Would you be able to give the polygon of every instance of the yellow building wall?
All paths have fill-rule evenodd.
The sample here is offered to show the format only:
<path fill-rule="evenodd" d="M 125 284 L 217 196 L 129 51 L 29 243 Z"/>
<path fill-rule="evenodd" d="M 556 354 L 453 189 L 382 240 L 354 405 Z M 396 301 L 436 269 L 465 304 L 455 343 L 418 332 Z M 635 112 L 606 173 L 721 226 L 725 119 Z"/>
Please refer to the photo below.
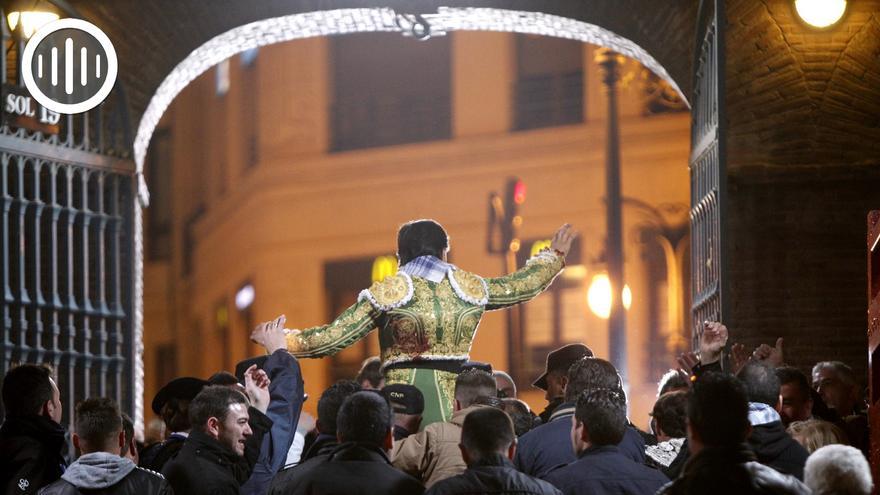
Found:
<path fill-rule="evenodd" d="M 236 56 L 231 62 L 231 89 L 224 97 L 214 95 L 214 71 L 200 77 L 175 101 L 160 127 L 169 128 L 173 136 L 173 255 L 168 262 L 147 264 L 145 275 L 146 401 L 159 389 L 150 366 L 169 365 L 155 362 L 154 347 L 172 341 L 177 347 L 176 374 L 208 377 L 222 366 L 221 343 L 213 324 L 216 305 L 225 298 L 230 309 L 230 340 L 236 361 L 259 352 L 245 341 L 249 330 L 235 312 L 232 297 L 243 282 L 249 281 L 256 287 L 255 322 L 286 314 L 289 328 L 324 324 L 327 312 L 323 274 L 324 262 L 394 252 L 397 225 L 415 218 L 435 218 L 450 233 L 453 261 L 464 269 L 488 276 L 501 275 L 501 259 L 485 252 L 488 192 L 501 191 L 508 176 L 520 176 L 528 187 L 521 238 L 547 237 L 565 221 L 581 231 L 584 262 L 600 257 L 604 236 L 605 102 L 593 61 L 593 47 L 584 44 L 586 121 L 582 124 L 510 133 L 513 116 L 511 90 L 514 77 L 512 36 L 493 33 L 455 33 L 452 42 L 453 139 L 327 154 L 329 87 L 326 39 L 305 40 L 262 48 L 258 54 L 260 120 L 259 124 L 260 162 L 252 168 L 245 167 L 242 138 L 240 67 Z M 643 117 L 639 88 L 634 84 L 621 89 L 621 128 L 623 195 L 655 204 L 688 203 L 689 115 L 682 113 Z M 627 319 L 631 418 L 638 425 L 646 428 L 659 376 L 647 376 L 647 314 L 640 299 L 647 289 L 634 228 L 644 219 L 624 209 L 626 277 L 635 297 Z M 490 362 L 498 369 L 508 369 L 504 312 L 492 312 L 485 315 L 472 348 L 472 359 Z M 314 414 L 317 398 L 328 384 L 327 360 L 301 360 L 309 400 L 304 409 Z M 182 276 L 183 226 L 198 204 L 205 204 L 205 213 L 194 226 L 193 272 Z M 583 317 L 591 332 L 583 338 L 598 356 L 608 358 L 608 334 L 605 323 L 590 312 Z M 525 387 L 520 394 L 537 412 L 544 408 L 543 392 Z M 588 264 L 588 281 L 596 267 Z"/>

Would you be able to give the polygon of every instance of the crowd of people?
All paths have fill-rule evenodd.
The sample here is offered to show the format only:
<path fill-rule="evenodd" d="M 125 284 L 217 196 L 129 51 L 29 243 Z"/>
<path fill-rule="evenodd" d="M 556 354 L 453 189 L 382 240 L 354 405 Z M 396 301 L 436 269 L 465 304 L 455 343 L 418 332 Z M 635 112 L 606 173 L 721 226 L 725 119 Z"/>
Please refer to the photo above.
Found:
<path fill-rule="evenodd" d="M 508 374 L 486 363 L 466 362 L 455 378 L 451 419 L 423 425 L 424 396 L 417 386 L 385 383 L 378 359 L 367 359 L 356 378 L 333 383 L 318 398 L 316 422 L 300 414 L 305 397 L 299 363 L 286 350 L 281 326 L 267 327 L 268 356 L 240 363 L 235 374 L 221 371 L 206 380 L 181 376 L 165 385 L 151 402 L 167 433 L 162 440 L 146 446 L 137 444 L 131 420 L 111 398 L 87 398 L 78 403 L 69 437 L 60 424 L 62 407 L 56 381 L 47 367 L 25 364 L 12 368 L 3 379 L 2 391 L 5 419 L 0 431 L 0 483 L 5 493 L 78 494 L 417 494 L 448 495 L 481 493 L 504 494 L 869 494 L 874 488 L 866 456 L 868 433 L 862 390 L 850 367 L 837 361 L 816 363 L 810 377 L 783 362 L 782 341 L 745 354 L 739 345 L 732 346 L 729 359 L 722 359 L 729 334 L 723 324 L 707 323 L 699 353 L 680 356 L 681 367 L 661 376 L 648 432 L 638 429 L 627 415 L 627 393 L 615 367 L 582 344 L 570 344 L 548 354 L 545 373 L 533 384 L 546 392 L 547 407 L 538 415 L 517 397 L 516 386 Z M 79 457 L 67 462 L 71 444 Z"/>
<path fill-rule="evenodd" d="M 399 272 L 375 283 L 332 323 L 303 330 L 285 329 L 285 316 L 259 325 L 250 336 L 267 354 L 239 363 L 234 372 L 219 371 L 207 379 L 181 376 L 164 385 L 150 403 L 161 424 L 145 446 L 136 446 L 133 424 L 110 398 L 86 398 L 77 404 L 70 438 L 60 423 L 63 411 L 56 382 L 46 367 L 23 363 L 3 376 L 2 395 L 5 419 L 0 429 L 0 485 L 6 494 L 184 494 L 188 495 L 473 494 L 764 494 L 867 495 L 874 489 L 867 461 L 868 425 L 862 387 L 850 366 L 836 361 L 816 363 L 810 377 L 785 363 L 782 339 L 750 351 L 740 344 L 728 345 L 729 330 L 717 321 L 704 324 L 698 350 L 679 356 L 679 367 L 661 377 L 648 431 L 639 430 L 628 416 L 627 389 L 612 363 L 595 356 L 585 343 L 569 344 L 546 355 L 545 371 L 532 385 L 545 391 L 546 408 L 537 415 L 517 395 L 517 385 L 508 374 L 485 363 L 469 361 L 469 352 L 483 312 L 526 302 L 546 289 L 562 269 L 576 233 L 565 223 L 548 245 L 514 273 L 486 279 L 448 263 L 449 239 L 443 227 L 430 219 L 405 223 L 398 232 Z M 381 356 L 367 360 L 355 378 L 331 384 L 317 400 L 317 419 L 301 412 L 306 396 L 298 358 L 319 358 L 339 351 L 378 328 Z"/>

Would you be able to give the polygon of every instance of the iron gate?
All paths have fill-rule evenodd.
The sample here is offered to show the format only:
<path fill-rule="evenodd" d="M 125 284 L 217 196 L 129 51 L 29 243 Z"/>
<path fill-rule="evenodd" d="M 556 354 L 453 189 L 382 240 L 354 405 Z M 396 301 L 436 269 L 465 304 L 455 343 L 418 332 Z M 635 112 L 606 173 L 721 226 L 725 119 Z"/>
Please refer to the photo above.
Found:
<path fill-rule="evenodd" d="M 125 155 L 131 148 L 130 128 L 123 87 L 119 82 L 107 102 L 88 113 L 60 117 L 57 135 L 4 125 L 0 129 L 0 170 L 2 177 L 2 273 L 4 297 L 2 332 L 0 336 L 0 375 L 17 363 L 44 363 L 54 367 L 64 409 L 63 423 L 71 425 L 76 401 L 91 396 L 113 397 L 125 411 L 135 416 L 134 366 L 139 349 L 134 345 L 135 217 L 137 185 L 134 162 Z M 21 75 L 17 73 L 17 57 L 24 45 L 16 41 L 1 65 L 2 82 L 21 87 Z M 9 46 L 9 34 L 3 21 L 3 46 Z"/>
<path fill-rule="evenodd" d="M 726 279 L 725 227 L 726 175 L 724 137 L 724 0 L 701 0 L 699 8 L 694 66 L 694 87 L 692 114 L 691 152 L 689 162 L 691 185 L 691 209 L 690 213 L 692 276 L 692 328 L 693 348 L 698 349 L 704 321 L 721 321 L 725 315 Z"/>

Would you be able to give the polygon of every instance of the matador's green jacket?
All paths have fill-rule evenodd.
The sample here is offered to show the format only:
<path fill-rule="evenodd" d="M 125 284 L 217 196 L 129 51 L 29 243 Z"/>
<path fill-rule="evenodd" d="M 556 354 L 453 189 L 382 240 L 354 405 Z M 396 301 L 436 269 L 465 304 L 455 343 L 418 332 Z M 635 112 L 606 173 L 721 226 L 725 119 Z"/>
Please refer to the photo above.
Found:
<path fill-rule="evenodd" d="M 505 276 L 486 279 L 448 264 L 446 276 L 438 282 L 407 274 L 403 269 L 361 292 L 357 302 L 346 310 L 330 324 L 306 329 L 299 333 L 290 333 L 287 338 L 288 349 L 296 357 L 320 357 L 336 353 L 378 328 L 381 353 L 387 383 L 408 383 L 417 386 L 426 398 L 422 426 L 451 418 L 455 373 L 430 368 L 431 361 L 464 361 L 469 359 L 469 352 L 483 312 L 510 306 L 529 300 L 545 290 L 564 266 L 564 258 L 554 251 L 547 249 L 532 257 L 523 268 Z"/>

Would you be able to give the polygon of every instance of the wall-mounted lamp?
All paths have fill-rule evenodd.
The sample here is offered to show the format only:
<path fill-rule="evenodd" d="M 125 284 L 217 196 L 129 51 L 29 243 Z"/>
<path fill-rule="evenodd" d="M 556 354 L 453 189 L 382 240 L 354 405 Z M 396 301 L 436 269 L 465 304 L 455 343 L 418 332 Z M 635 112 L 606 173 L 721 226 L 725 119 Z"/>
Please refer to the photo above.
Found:
<path fill-rule="evenodd" d="M 21 39 L 27 40 L 44 25 L 50 22 L 57 20 L 60 16 L 52 5 L 44 2 L 30 0 L 26 2 L 13 2 L 10 6 L 6 8 L 8 26 L 13 35 Z"/>
<path fill-rule="evenodd" d="M 843 16 L 846 10 L 847 4 L 847 0 L 795 0 L 794 3 L 797 14 L 804 22 L 813 27 L 821 29 L 827 28 L 838 22 Z"/>
<path fill-rule="evenodd" d="M 590 309 L 598 318 L 607 319 L 610 317 L 612 302 L 612 293 L 610 280 L 607 273 L 600 273 L 593 276 L 587 294 L 587 301 Z M 629 311 L 632 301 L 632 292 L 628 285 L 624 285 L 621 295 L 624 308 Z"/>

